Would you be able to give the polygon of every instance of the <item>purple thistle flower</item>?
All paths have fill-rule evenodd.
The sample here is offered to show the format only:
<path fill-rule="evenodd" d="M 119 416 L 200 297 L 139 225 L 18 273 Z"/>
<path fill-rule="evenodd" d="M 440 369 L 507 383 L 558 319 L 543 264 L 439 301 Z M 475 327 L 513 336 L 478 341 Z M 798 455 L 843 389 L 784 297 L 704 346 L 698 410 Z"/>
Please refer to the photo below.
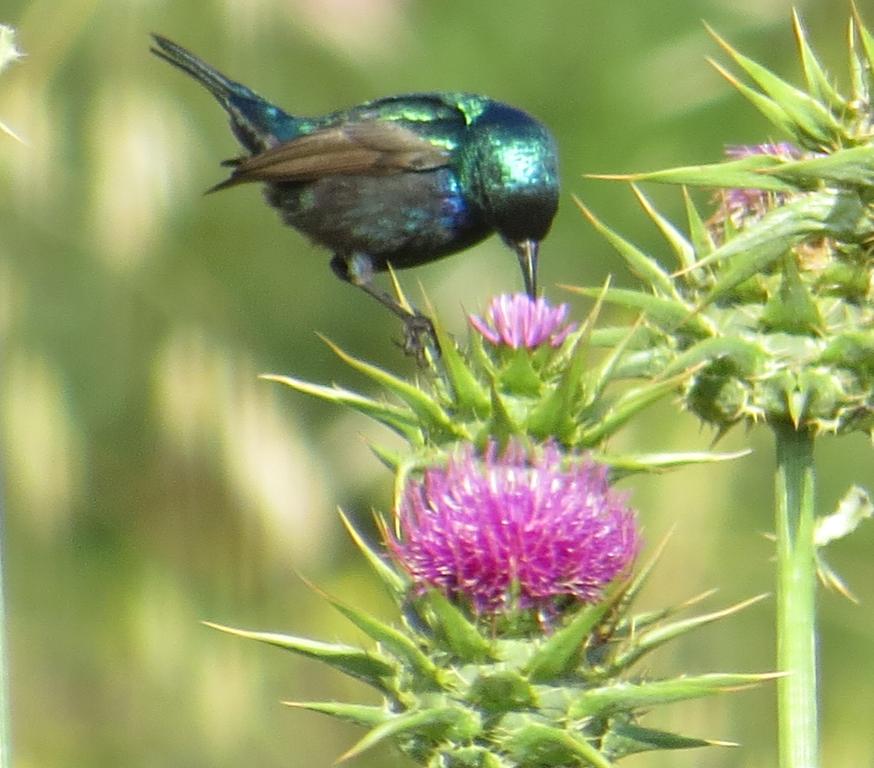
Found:
<path fill-rule="evenodd" d="M 719 196 L 720 205 L 710 221 L 711 229 L 716 230 L 729 220 L 736 230 L 755 222 L 770 210 L 783 204 L 789 200 L 790 194 L 754 188 L 733 188 L 720 191 Z M 725 152 L 726 157 L 732 160 L 736 160 L 759 155 L 773 156 L 789 161 L 801 159 L 804 155 L 801 149 L 788 142 L 779 142 L 754 145 L 735 145 L 726 147 Z M 721 240 L 721 232 L 716 231 L 717 240 Z"/>
<path fill-rule="evenodd" d="M 520 444 L 512 442 L 500 457 L 493 443 L 481 459 L 468 446 L 449 460 L 446 467 L 426 469 L 423 479 L 408 482 L 397 511 L 398 537 L 388 534 L 388 546 L 419 588 L 437 587 L 450 597 L 467 599 L 478 614 L 495 614 L 506 610 L 535 608 L 548 615 L 559 597 L 568 596 L 590 604 L 601 600 L 606 586 L 629 568 L 637 552 L 639 540 L 635 514 L 608 484 L 606 467 L 586 459 L 563 466 L 563 455 L 554 444 L 547 444 L 531 462 Z"/>
<path fill-rule="evenodd" d="M 561 304 L 556 307 L 551 306 L 547 300 L 541 297 L 533 299 L 525 293 L 503 294 L 491 300 L 485 320 L 477 315 L 469 315 L 469 322 L 483 337 L 496 346 L 507 346 L 513 349 L 523 347 L 530 350 L 538 347 L 547 342 L 551 347 L 556 348 L 561 345 L 568 335 L 576 329 L 576 323 L 567 323 L 569 308 L 567 304 Z"/>
<path fill-rule="evenodd" d="M 770 155 L 789 160 L 794 160 L 799 159 L 802 155 L 802 151 L 795 145 L 789 142 L 784 141 L 773 143 L 765 143 L 754 145 L 730 145 L 725 148 L 725 155 L 730 159 L 741 159 L 747 157 L 759 155 Z"/>

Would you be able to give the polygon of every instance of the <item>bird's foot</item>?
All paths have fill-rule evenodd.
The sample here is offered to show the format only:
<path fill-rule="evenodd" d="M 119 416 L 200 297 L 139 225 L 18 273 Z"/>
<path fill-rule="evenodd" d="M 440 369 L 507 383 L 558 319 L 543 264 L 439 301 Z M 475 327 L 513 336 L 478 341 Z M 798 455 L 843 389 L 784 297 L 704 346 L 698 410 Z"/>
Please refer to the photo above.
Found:
<path fill-rule="evenodd" d="M 401 319 L 404 324 L 404 339 L 400 346 L 407 355 L 416 357 L 419 363 L 424 366 L 440 358 L 440 349 L 432 320 L 412 306 L 406 299 L 396 281 L 394 281 L 397 298 L 372 285 L 373 265 L 371 258 L 367 254 L 354 253 L 350 254 L 335 254 L 331 262 L 331 267 L 337 276 L 361 289 L 375 299 Z"/>
<path fill-rule="evenodd" d="M 433 323 L 430 318 L 415 310 L 410 314 L 403 317 L 404 327 L 404 339 L 401 347 L 406 354 L 415 357 L 420 364 L 425 365 L 440 357 L 440 349 Z"/>

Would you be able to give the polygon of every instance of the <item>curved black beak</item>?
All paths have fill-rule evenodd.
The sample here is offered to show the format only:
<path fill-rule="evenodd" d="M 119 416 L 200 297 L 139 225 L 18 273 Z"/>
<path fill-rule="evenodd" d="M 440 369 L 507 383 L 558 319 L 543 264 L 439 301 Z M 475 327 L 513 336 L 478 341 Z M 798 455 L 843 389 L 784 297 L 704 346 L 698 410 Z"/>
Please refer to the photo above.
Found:
<path fill-rule="evenodd" d="M 536 298 L 537 292 L 537 274 L 539 243 L 538 241 L 529 239 L 513 243 L 513 247 L 517 254 L 521 268 L 526 291 L 531 298 Z"/>

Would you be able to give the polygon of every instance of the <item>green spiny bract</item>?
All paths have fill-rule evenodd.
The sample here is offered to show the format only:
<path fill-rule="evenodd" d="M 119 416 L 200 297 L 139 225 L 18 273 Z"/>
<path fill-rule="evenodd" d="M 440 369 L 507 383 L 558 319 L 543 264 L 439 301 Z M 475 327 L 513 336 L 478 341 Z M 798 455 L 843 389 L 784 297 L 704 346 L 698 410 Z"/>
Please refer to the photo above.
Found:
<path fill-rule="evenodd" d="M 497 632 L 492 618 L 474 616 L 437 591 L 415 592 L 405 576 L 368 547 L 344 518 L 349 532 L 395 600 L 402 619 L 399 627 L 384 623 L 330 596 L 330 602 L 377 644 L 374 649 L 319 642 L 286 635 L 216 627 L 236 635 L 261 641 L 321 661 L 372 686 L 384 698 L 381 705 L 310 701 L 288 702 L 289 706 L 312 710 L 367 727 L 368 733 L 342 756 L 346 760 L 382 742 L 392 742 L 419 764 L 443 768 L 511 768 L 557 766 L 608 768 L 621 757 L 642 751 L 676 749 L 726 744 L 645 727 L 638 722 L 640 713 L 656 706 L 750 686 L 774 676 L 765 674 L 706 674 L 665 680 L 634 673 L 632 668 L 643 656 L 672 639 L 738 611 L 755 601 L 747 601 L 717 612 L 680 620 L 675 615 L 692 604 L 630 616 L 629 607 L 651 571 L 651 565 L 613 591 L 607 601 L 570 610 L 550 633 L 518 614 L 517 631 Z"/>
<path fill-rule="evenodd" d="M 605 397 L 605 389 L 612 380 L 625 346 L 621 345 L 596 369 L 587 368 L 588 325 L 570 335 L 558 349 L 493 351 L 473 332 L 468 350 L 463 350 L 437 325 L 442 354 L 415 385 L 331 346 L 344 361 L 380 384 L 402 404 L 398 405 L 373 399 L 338 387 L 322 387 L 285 376 L 265 377 L 365 413 L 400 434 L 414 449 L 447 446 L 466 441 L 483 447 L 490 438 L 504 442 L 512 437 L 537 440 L 556 439 L 569 448 L 594 447 L 626 422 L 631 415 L 676 387 L 676 381 L 647 383 L 612 400 Z"/>
<path fill-rule="evenodd" d="M 398 486 L 409 469 L 429 465 L 454 446 L 470 443 L 483 451 L 490 442 L 503 446 L 513 439 L 532 446 L 550 440 L 570 451 L 589 449 L 619 473 L 649 471 L 736 458 L 740 455 L 703 452 L 622 455 L 597 453 L 606 440 L 638 412 L 677 387 L 686 372 L 676 366 L 669 377 L 650 372 L 657 349 L 641 354 L 636 348 L 648 330 L 642 327 L 622 330 L 593 328 L 600 308 L 597 304 L 584 324 L 567 331 L 556 346 L 545 343 L 534 349 L 490 344 L 481 333 L 471 330 L 468 347 L 461 347 L 435 319 L 435 330 L 443 354 L 431 360 L 416 382 L 408 381 L 379 367 L 352 356 L 327 341 L 342 360 L 380 385 L 394 400 L 377 399 L 341 387 L 318 385 L 289 376 L 270 374 L 262 378 L 285 384 L 296 390 L 359 411 L 402 436 L 411 449 L 402 455 L 373 445 L 373 450 L 391 468 L 398 471 Z M 612 383 L 644 376 L 650 379 L 614 394 Z M 611 351 L 593 366 L 591 349 L 609 342 Z M 671 356 L 664 354 L 661 363 L 665 367 Z M 535 301 L 518 294 L 533 305 Z"/>
<path fill-rule="evenodd" d="M 874 288 L 872 246 L 874 239 L 874 142 L 872 138 L 872 94 L 874 90 L 874 38 L 855 19 L 850 27 L 852 92 L 846 97 L 836 90 L 815 57 L 796 16 L 795 29 L 808 88 L 797 89 L 716 38 L 735 63 L 755 85 L 751 87 L 719 68 L 731 83 L 795 143 L 748 148 L 722 163 L 636 175 L 634 179 L 725 189 L 719 211 L 707 221 L 686 193 L 687 233 L 681 233 L 635 189 L 642 206 L 664 236 L 679 266 L 675 274 L 598 221 L 581 203 L 582 210 L 625 259 L 646 290 L 609 290 L 604 298 L 643 315 L 645 339 L 636 344 L 641 368 L 665 376 L 691 370 L 683 397 L 687 408 L 722 431 L 741 421 L 791 425 L 795 429 L 838 433 L 874 430 Z M 595 289 L 580 292 L 597 296 Z"/>

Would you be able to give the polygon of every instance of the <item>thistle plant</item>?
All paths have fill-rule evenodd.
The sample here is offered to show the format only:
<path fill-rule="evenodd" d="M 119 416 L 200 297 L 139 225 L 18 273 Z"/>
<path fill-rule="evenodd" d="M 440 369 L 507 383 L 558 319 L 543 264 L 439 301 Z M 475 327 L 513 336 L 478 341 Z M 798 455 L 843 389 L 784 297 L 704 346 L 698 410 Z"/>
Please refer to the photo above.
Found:
<path fill-rule="evenodd" d="M 392 512 L 376 515 L 381 544 L 371 544 L 342 516 L 349 533 L 398 607 L 398 622 L 387 624 L 329 595 L 327 599 L 376 643 L 372 649 L 320 642 L 289 635 L 222 628 L 317 659 L 366 682 L 383 696 L 381 706 L 306 700 L 290 704 L 358 723 L 369 730 L 343 757 L 350 757 L 390 740 L 417 763 L 433 767 L 610 766 L 628 754 L 722 743 L 647 727 L 642 710 L 757 683 L 773 675 L 728 673 L 658 677 L 635 666 L 647 653 L 667 641 L 744 608 L 750 601 L 714 613 L 678 618 L 693 603 L 635 614 L 633 604 L 655 563 L 637 567 L 644 545 L 636 512 L 615 485 L 627 474 L 732 458 L 711 452 L 618 455 L 607 450 L 607 440 L 646 407 L 666 394 L 680 392 L 680 405 L 722 436 L 735 425 L 768 425 L 775 438 L 779 751 L 782 768 L 810 768 L 818 764 L 815 594 L 817 578 L 849 595 L 841 577 L 826 564 L 820 548 L 854 530 L 873 510 L 865 489 L 852 487 L 833 515 L 815 514 L 813 448 L 820 434 L 874 433 L 874 283 L 872 279 L 874 39 L 854 14 L 850 24 L 850 93 L 841 94 L 818 61 L 796 16 L 795 27 L 806 87 L 796 88 L 714 36 L 746 81 L 717 64 L 718 71 L 783 133 L 779 141 L 729 149 L 724 161 L 621 178 L 683 185 L 686 225 L 677 228 L 633 185 L 643 209 L 664 236 L 672 264 L 639 249 L 578 202 L 581 210 L 621 255 L 641 283 L 640 289 L 573 288 L 596 301 L 587 319 L 571 321 L 567 307 L 522 295 L 496 297 L 481 314 L 471 315 L 468 342 L 460 344 L 435 317 L 436 346 L 423 354 L 424 369 L 411 381 L 330 346 L 344 361 L 386 390 L 386 399 L 279 375 L 265 377 L 371 417 L 406 440 L 405 449 L 371 448 L 395 476 Z M 632 311 L 628 327 L 597 328 L 598 312 L 605 301 Z M 694 197 L 694 187 L 709 190 L 708 211 Z"/>
<path fill-rule="evenodd" d="M 582 766 L 607 768 L 624 756 L 648 750 L 671 750 L 727 743 L 650 728 L 641 721 L 645 709 L 749 686 L 769 678 L 770 674 L 716 673 L 659 677 L 636 666 L 651 651 L 678 637 L 745 608 L 750 600 L 719 611 L 680 618 L 695 602 L 635 614 L 633 604 L 656 562 L 634 569 L 643 545 L 637 513 L 614 483 L 626 473 L 732 458 L 714 452 L 618 456 L 604 450 L 604 441 L 644 407 L 676 388 L 683 377 L 658 377 L 619 387 L 635 366 L 628 347 L 638 335 L 636 327 L 595 365 L 592 354 L 598 305 L 584 322 L 570 321 L 568 307 L 521 295 L 495 297 L 482 315 L 471 315 L 468 344 L 460 345 L 434 320 L 441 353 L 430 356 L 416 380 L 409 381 L 333 348 L 346 362 L 387 389 L 392 401 L 282 376 L 265 377 L 369 415 L 404 438 L 408 448 L 401 453 L 373 445 L 374 452 L 395 474 L 395 501 L 390 515 L 376 515 L 383 546 L 372 545 L 342 516 L 349 533 L 398 608 L 398 622 L 386 623 L 329 595 L 325 598 L 376 644 L 371 649 L 321 642 L 290 635 L 216 627 L 321 661 L 372 686 L 383 697 L 380 706 L 305 700 L 287 704 L 358 723 L 368 732 L 340 758 L 348 759 L 381 742 L 391 742 L 420 765 L 483 768 Z"/>
<path fill-rule="evenodd" d="M 663 235 L 676 264 L 667 267 L 607 227 L 580 202 L 581 209 L 624 258 L 643 286 L 638 290 L 608 290 L 603 299 L 635 311 L 646 340 L 636 358 L 642 372 L 689 372 L 682 386 L 682 405 L 722 435 L 735 424 L 765 424 L 772 430 L 776 445 L 777 668 L 787 674 L 778 681 L 780 765 L 786 768 L 809 768 L 818 764 L 815 596 L 817 564 L 824 582 L 846 591 L 840 578 L 825 565 L 818 547 L 853 530 L 872 510 L 865 490 L 853 486 L 834 515 L 816 515 L 814 443 L 822 434 L 874 433 L 874 310 L 872 185 L 874 164 L 872 101 L 874 94 L 874 40 L 854 11 L 850 24 L 850 93 L 840 93 L 817 59 L 797 15 L 793 24 L 807 87 L 796 88 L 714 36 L 741 76 L 717 64 L 718 71 L 786 137 L 781 143 L 731 149 L 725 162 L 636 175 L 631 180 L 684 184 L 686 231 L 682 232 L 657 211 L 635 186 L 639 202 Z M 718 188 L 716 210 L 709 216 L 701 214 L 688 187 Z"/>

